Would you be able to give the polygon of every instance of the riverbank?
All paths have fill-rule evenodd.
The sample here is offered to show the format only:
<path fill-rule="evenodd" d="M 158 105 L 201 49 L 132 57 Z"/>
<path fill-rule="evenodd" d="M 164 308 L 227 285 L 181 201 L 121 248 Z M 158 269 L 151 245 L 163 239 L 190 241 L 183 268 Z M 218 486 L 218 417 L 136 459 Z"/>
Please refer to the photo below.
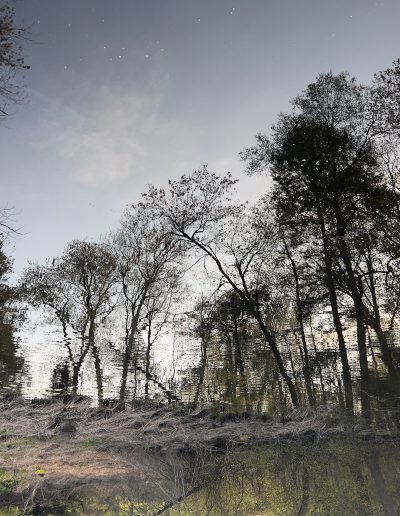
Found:
<path fill-rule="evenodd" d="M 218 457 L 245 448 L 299 446 L 308 447 L 332 440 L 368 442 L 374 444 L 389 441 L 398 444 L 399 434 L 392 432 L 377 432 L 367 426 L 363 420 L 354 421 L 340 419 L 332 413 L 313 411 L 295 411 L 283 421 L 269 416 L 227 415 L 218 419 L 206 410 L 191 411 L 184 408 L 154 407 L 117 405 L 101 409 L 94 408 L 86 401 L 65 403 L 55 402 L 13 400 L 0 402 L 0 509 L 14 503 L 15 510 L 27 513 L 35 507 L 44 507 L 70 498 L 84 489 L 87 494 L 91 489 L 110 491 L 120 500 L 132 500 L 132 485 L 134 485 L 135 499 L 152 503 L 152 509 L 131 514 L 155 514 L 181 495 L 172 492 L 171 479 L 178 471 L 186 492 L 198 485 L 206 467 Z"/>

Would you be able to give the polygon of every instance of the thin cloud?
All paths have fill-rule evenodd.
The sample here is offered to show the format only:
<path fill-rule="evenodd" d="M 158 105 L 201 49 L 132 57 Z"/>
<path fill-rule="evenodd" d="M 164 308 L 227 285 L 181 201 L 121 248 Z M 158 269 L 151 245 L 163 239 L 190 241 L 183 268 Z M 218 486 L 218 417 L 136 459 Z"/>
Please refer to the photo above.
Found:
<path fill-rule="evenodd" d="M 102 86 L 93 90 L 91 107 L 78 111 L 63 105 L 58 105 L 56 110 L 53 101 L 42 130 L 47 136 L 41 140 L 46 142 L 34 145 L 42 151 L 51 153 L 66 164 L 72 179 L 85 185 L 94 186 L 105 186 L 145 172 L 148 165 L 162 164 L 162 154 L 179 153 L 184 132 L 182 125 L 175 121 L 170 120 L 160 113 L 168 80 L 164 77 L 153 90 L 143 92 L 134 87 L 110 86 Z M 155 159 L 155 152 L 160 157 Z"/>

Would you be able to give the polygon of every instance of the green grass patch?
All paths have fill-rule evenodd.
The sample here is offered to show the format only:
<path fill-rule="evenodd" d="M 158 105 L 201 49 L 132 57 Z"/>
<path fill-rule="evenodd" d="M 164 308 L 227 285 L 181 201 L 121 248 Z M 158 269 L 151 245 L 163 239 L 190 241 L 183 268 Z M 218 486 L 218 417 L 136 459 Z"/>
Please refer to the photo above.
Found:
<path fill-rule="evenodd" d="M 22 513 L 20 509 L 18 507 L 14 506 L 8 506 L 4 507 L 1 507 L 0 510 L 0 516 L 6 516 L 21 515 Z"/>
<path fill-rule="evenodd" d="M 11 493 L 13 489 L 17 482 L 13 475 L 12 475 L 5 470 L 4 469 L 0 469 L 0 495 L 3 494 L 7 494 Z"/>

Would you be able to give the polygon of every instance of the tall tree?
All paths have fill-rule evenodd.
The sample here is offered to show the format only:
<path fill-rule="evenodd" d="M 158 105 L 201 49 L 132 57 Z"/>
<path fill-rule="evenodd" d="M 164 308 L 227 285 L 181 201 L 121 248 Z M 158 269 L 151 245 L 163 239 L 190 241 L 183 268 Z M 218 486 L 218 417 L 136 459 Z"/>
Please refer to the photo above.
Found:
<path fill-rule="evenodd" d="M 267 345 L 273 354 L 279 372 L 289 392 L 293 405 L 299 405 L 299 399 L 295 386 L 279 347 L 273 328 L 268 323 L 264 311 L 270 300 L 268 296 L 268 275 L 264 266 L 267 264 L 268 244 L 266 240 L 260 241 L 255 227 L 243 206 L 231 203 L 231 192 L 236 182 L 229 175 L 221 177 L 204 167 L 192 174 L 183 176 L 178 181 L 169 181 L 169 191 L 150 187 L 140 205 L 153 214 L 154 218 L 162 217 L 169 222 L 171 235 L 179 241 L 184 242 L 208 259 L 216 268 L 223 282 L 239 296 L 248 311 L 257 322 Z"/>
<path fill-rule="evenodd" d="M 376 199 L 387 192 L 378 163 L 375 142 L 382 133 L 374 111 L 369 108 L 369 92 L 346 74 L 335 75 L 331 73 L 318 76 L 315 83 L 310 84 L 302 95 L 293 99 L 294 113 L 281 115 L 277 124 L 273 127 L 271 139 L 259 134 L 257 146 L 244 151 L 243 156 L 248 162 L 248 172 L 270 170 L 274 182 L 273 197 L 280 224 L 297 228 L 297 233 L 301 233 L 306 228 L 318 233 L 325 260 L 325 281 L 329 296 L 342 359 L 344 381 L 348 391 L 348 405 L 350 405 L 350 373 L 337 300 L 338 292 L 336 265 L 340 265 L 339 270 L 353 304 L 357 328 L 357 339 L 362 382 L 362 396 L 364 412 L 368 412 L 368 369 L 365 325 L 370 315 L 365 304 L 363 286 L 356 274 L 354 256 L 349 245 L 349 235 L 365 212 L 365 208 L 376 204 Z"/>
<path fill-rule="evenodd" d="M 31 264 L 24 272 L 20 286 L 23 297 L 34 306 L 38 307 L 42 306 L 49 310 L 61 325 L 64 338 L 63 342 L 67 349 L 73 371 L 72 378 L 73 392 L 77 392 L 79 376 L 84 361 L 90 350 L 94 360 L 99 403 L 102 404 L 103 396 L 102 376 L 99 349 L 96 339 L 97 329 L 104 322 L 114 309 L 116 302 L 116 258 L 107 245 L 102 243 L 94 243 L 76 240 L 68 244 L 61 257 L 48 261 L 46 265 Z M 73 331 L 74 335 L 79 335 L 78 353 L 73 353 L 72 338 L 69 329 Z"/>
<path fill-rule="evenodd" d="M 120 390 L 120 399 L 124 399 L 126 395 L 128 375 L 135 346 L 139 334 L 140 322 L 145 320 L 147 328 L 147 343 L 146 376 L 148 380 L 150 376 L 149 368 L 150 352 L 153 343 L 151 334 L 156 316 L 165 311 L 171 300 L 171 296 L 176 290 L 182 270 L 182 246 L 172 238 L 165 220 L 161 218 L 156 219 L 143 207 L 133 206 L 125 212 L 120 228 L 113 237 L 113 247 L 118 260 L 118 281 L 122 295 L 125 312 L 125 342 L 122 359 L 122 376 Z"/>

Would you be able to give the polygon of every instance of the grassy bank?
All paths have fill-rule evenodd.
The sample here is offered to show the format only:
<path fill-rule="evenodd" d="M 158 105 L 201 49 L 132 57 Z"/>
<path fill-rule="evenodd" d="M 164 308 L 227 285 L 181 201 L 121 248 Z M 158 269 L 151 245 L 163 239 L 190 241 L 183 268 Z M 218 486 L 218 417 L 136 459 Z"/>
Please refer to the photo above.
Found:
<path fill-rule="evenodd" d="M 298 446 L 304 448 L 333 440 L 356 440 L 376 443 L 389 440 L 397 443 L 398 433 L 376 433 L 362 421 L 343 420 L 325 412 L 296 411 L 283 421 L 278 418 L 228 415 L 218 418 L 206 410 L 197 411 L 181 408 L 155 407 L 127 407 L 120 405 L 101 409 L 93 408 L 85 401 L 72 403 L 12 400 L 0 402 L 0 512 L 3 506 L 3 514 L 11 514 L 11 506 L 18 513 L 41 512 L 46 505 L 54 507 L 62 501 L 68 500 L 84 491 L 87 500 L 92 491 L 110 493 L 105 497 L 120 501 L 115 513 L 96 509 L 93 514 L 154 514 L 166 512 L 204 484 L 203 477 L 219 457 L 233 454 L 234 450 Z M 59 509 L 59 514 L 66 513 L 64 509 Z M 130 505 L 135 499 L 135 509 Z"/>

